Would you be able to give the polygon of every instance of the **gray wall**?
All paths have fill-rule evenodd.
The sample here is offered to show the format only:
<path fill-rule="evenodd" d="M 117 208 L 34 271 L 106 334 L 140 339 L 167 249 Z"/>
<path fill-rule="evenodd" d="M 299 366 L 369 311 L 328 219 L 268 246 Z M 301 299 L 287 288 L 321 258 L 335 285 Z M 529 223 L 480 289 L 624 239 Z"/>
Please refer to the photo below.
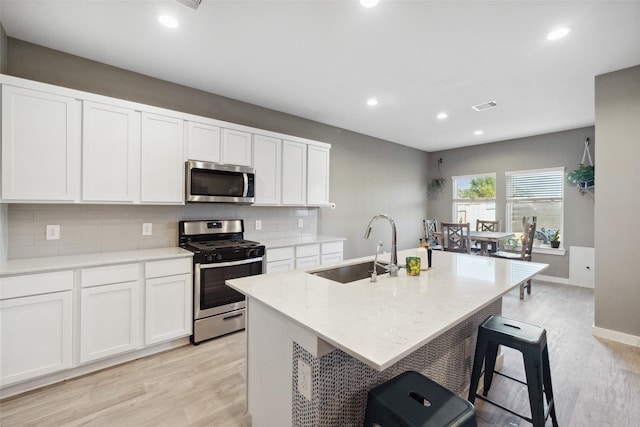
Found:
<path fill-rule="evenodd" d="M 0 22 L 0 73 L 6 73 L 8 53 L 8 39 L 6 35 L 5 30 Z"/>
<path fill-rule="evenodd" d="M 506 189 L 505 172 L 512 171 L 565 166 L 567 172 L 577 168 L 582 157 L 585 139 L 589 136 L 591 154 L 595 164 L 594 149 L 594 127 L 578 129 L 463 148 L 430 153 L 430 158 L 432 163 L 439 158 L 443 158 L 442 174 L 447 180 L 447 187 L 435 198 L 430 199 L 428 209 L 428 217 L 450 221 L 452 217 L 452 176 L 488 173 L 496 173 L 496 217 L 506 224 L 505 217 Z M 576 188 L 566 185 L 565 190 L 564 225 L 561 231 L 563 247 L 567 249 L 571 246 L 594 247 L 594 192 L 589 192 L 583 196 Z M 539 254 L 534 254 L 534 261 L 547 263 L 551 266 L 543 274 L 563 278 L 569 278 L 569 251 L 563 256 Z"/>
<path fill-rule="evenodd" d="M 638 221 L 640 202 L 637 195 L 638 189 L 635 178 L 640 160 L 640 65 L 600 76 L 595 78 L 596 137 L 602 142 L 597 148 L 598 164 L 597 174 L 600 191 L 595 206 L 596 223 L 595 228 L 596 249 L 595 326 L 640 337 L 640 279 L 638 273 L 638 243 L 640 236 Z"/>
<path fill-rule="evenodd" d="M 390 247 L 390 233 L 386 224 L 376 224 L 371 243 L 363 240 L 365 225 L 374 214 L 384 212 L 395 218 L 398 228 L 398 244 L 400 248 L 415 247 L 421 234 L 421 223 L 426 210 L 426 183 L 428 156 L 425 152 L 338 128 L 149 77 L 15 39 L 8 38 L 8 74 L 29 79 L 143 103 L 321 141 L 332 144 L 331 157 L 331 199 L 338 207 L 334 210 L 327 208 L 317 209 L 317 230 L 319 234 L 345 237 L 345 258 L 371 255 L 376 250 L 374 241 L 384 240 L 386 249 Z"/>

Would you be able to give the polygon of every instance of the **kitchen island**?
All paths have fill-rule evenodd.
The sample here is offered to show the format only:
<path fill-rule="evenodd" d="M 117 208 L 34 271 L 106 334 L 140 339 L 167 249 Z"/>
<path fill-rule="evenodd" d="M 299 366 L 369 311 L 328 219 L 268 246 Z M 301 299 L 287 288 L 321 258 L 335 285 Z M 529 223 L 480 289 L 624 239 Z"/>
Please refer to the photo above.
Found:
<path fill-rule="evenodd" d="M 404 268 L 394 279 L 387 274 L 379 275 L 376 284 L 365 279 L 343 284 L 308 273 L 328 267 L 316 268 L 229 280 L 227 284 L 246 295 L 248 311 L 247 330 L 247 407 L 256 427 L 278 425 L 362 425 L 367 390 L 407 370 L 419 371 L 459 394 L 468 386 L 477 327 L 488 315 L 501 313 L 501 296 L 546 268 L 546 264 L 532 263 L 434 251 L 432 269 L 415 276 L 407 276 Z M 372 261 L 373 257 L 340 262 L 337 266 Z M 415 250 L 399 251 L 398 260 L 415 255 Z"/>

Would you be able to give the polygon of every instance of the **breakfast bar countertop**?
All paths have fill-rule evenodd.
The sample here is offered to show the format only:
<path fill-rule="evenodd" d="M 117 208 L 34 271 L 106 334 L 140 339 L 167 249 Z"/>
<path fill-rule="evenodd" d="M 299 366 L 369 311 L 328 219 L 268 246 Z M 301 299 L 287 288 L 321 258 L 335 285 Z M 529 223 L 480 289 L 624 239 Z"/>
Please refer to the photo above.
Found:
<path fill-rule="evenodd" d="M 401 269 L 398 277 L 393 278 L 386 274 L 379 274 L 376 284 L 364 279 L 344 284 L 319 277 L 308 272 L 332 268 L 324 266 L 229 280 L 228 285 L 286 317 L 324 341 L 372 367 L 381 371 L 413 352 L 441 334 L 479 311 L 524 281 L 546 269 L 548 264 L 507 260 L 447 252 L 433 251 L 433 268 L 416 276 L 406 276 L 406 269 Z M 331 267 L 373 261 L 373 256 L 344 261 Z M 415 255 L 415 248 L 398 252 L 398 260 Z"/>

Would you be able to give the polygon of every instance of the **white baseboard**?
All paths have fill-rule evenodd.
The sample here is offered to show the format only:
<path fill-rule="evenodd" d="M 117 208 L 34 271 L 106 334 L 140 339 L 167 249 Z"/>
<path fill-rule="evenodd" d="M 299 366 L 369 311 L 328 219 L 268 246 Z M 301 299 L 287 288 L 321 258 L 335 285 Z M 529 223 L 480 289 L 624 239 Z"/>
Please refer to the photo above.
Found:
<path fill-rule="evenodd" d="M 617 331 L 607 329 L 598 327 L 594 325 L 592 327 L 592 335 L 596 337 L 605 339 L 629 345 L 636 347 L 640 347 L 640 336 L 636 336 Z"/>
<path fill-rule="evenodd" d="M 568 278 L 563 278 L 559 277 L 542 275 L 538 274 L 533 277 L 533 279 L 550 282 L 561 284 L 571 284 Z"/>

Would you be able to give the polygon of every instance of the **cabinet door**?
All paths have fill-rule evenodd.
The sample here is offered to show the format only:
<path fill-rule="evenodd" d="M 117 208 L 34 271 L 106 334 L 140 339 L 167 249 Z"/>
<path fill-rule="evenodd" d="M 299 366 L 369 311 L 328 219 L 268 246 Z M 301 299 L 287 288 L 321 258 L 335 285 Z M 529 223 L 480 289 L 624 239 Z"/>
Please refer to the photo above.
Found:
<path fill-rule="evenodd" d="M 304 205 L 306 201 L 306 144 L 284 140 L 282 148 L 282 205 Z"/>
<path fill-rule="evenodd" d="M 78 200 L 80 183 L 80 162 L 81 111 L 80 102 L 75 99 L 52 94 L 4 85 L 2 89 L 2 199 L 6 201 L 58 201 L 69 202 Z"/>
<path fill-rule="evenodd" d="M 319 205 L 323 206 L 329 204 L 329 171 L 330 149 L 311 145 L 307 147 L 308 152 L 307 173 L 307 205 Z"/>
<path fill-rule="evenodd" d="M 81 363 L 87 362 L 138 348 L 140 343 L 139 337 L 140 319 L 141 315 L 139 305 L 139 281 L 132 281 L 123 283 L 85 288 L 81 289 L 81 318 L 80 359 Z"/>
<path fill-rule="evenodd" d="M 251 133 L 228 129 L 222 129 L 222 162 L 228 164 L 252 166 L 252 154 Z"/>
<path fill-rule="evenodd" d="M 140 113 L 133 110 L 102 104 L 84 102 L 83 106 L 82 175 L 82 201 L 121 202 L 135 202 L 139 194 L 140 142 Z"/>
<path fill-rule="evenodd" d="M 280 204 L 281 198 L 281 150 L 282 142 L 280 139 L 259 135 L 254 135 L 254 150 L 255 186 L 255 191 L 256 195 L 255 204 L 274 205 Z"/>
<path fill-rule="evenodd" d="M 191 335 L 193 318 L 192 313 L 192 274 L 179 275 L 150 279 L 146 279 L 145 324 L 145 344 L 149 345 L 177 338 Z"/>
<path fill-rule="evenodd" d="M 311 256 L 299 258 L 296 258 L 296 268 L 308 268 L 318 266 L 320 263 L 320 256 L 318 255 L 314 255 L 316 256 Z"/>
<path fill-rule="evenodd" d="M 184 186 L 185 178 L 184 171 L 183 120 L 171 117 L 142 113 L 141 168 L 141 203 L 157 203 L 184 204 Z"/>
<path fill-rule="evenodd" d="M 295 268 L 294 261 L 293 259 L 288 259 L 286 260 L 282 260 L 270 262 L 266 262 L 266 273 L 273 273 L 277 272 L 290 271 Z"/>
<path fill-rule="evenodd" d="M 188 122 L 187 151 L 187 158 L 190 160 L 195 160 L 213 162 L 217 163 L 221 162 L 221 145 L 220 128 L 216 126 L 195 122 Z"/>
<path fill-rule="evenodd" d="M 0 301 L 0 385 L 5 385 L 70 368 L 72 361 L 72 291 L 65 291 L 56 293 L 17 298 Z"/>
<path fill-rule="evenodd" d="M 341 253 L 323 254 L 321 257 L 321 263 L 322 265 L 335 263 L 340 262 L 343 260 L 343 254 L 340 252 Z"/>

